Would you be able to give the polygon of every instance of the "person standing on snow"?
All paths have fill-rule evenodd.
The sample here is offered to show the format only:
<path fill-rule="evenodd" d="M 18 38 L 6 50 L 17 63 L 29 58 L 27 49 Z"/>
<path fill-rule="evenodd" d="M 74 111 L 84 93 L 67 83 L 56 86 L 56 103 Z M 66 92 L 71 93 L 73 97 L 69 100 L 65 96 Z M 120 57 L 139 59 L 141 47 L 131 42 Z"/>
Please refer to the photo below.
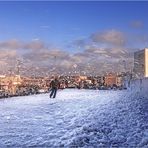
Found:
<path fill-rule="evenodd" d="M 55 98 L 57 93 L 57 91 L 60 85 L 59 81 L 57 77 L 55 77 L 55 79 L 51 81 L 50 86 L 51 89 L 50 98 L 52 97 Z"/>

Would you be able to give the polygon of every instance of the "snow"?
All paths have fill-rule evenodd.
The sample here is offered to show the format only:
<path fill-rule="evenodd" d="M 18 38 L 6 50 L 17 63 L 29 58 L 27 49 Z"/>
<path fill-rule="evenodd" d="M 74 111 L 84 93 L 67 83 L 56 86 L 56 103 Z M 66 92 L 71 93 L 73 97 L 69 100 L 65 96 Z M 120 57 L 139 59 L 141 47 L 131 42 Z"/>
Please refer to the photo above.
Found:
<path fill-rule="evenodd" d="M 140 92 L 141 96 L 147 97 L 148 85 L 148 79 L 146 76 L 145 78 L 133 80 L 131 83 L 131 85 L 129 89 L 133 91 L 135 91 L 135 90 L 139 92 Z"/>
<path fill-rule="evenodd" d="M 14 147 L 37 147 L 35 146 L 42 147 L 96 147 L 148 147 L 148 98 L 141 96 L 140 92 L 136 92 L 127 90 L 118 91 L 108 90 L 86 90 L 68 89 L 63 90 L 58 90 L 57 98 L 53 99 L 49 99 L 49 94 L 44 94 L 29 96 L 9 98 L 0 100 L 0 147 L 7 147 L 5 146 Z"/>

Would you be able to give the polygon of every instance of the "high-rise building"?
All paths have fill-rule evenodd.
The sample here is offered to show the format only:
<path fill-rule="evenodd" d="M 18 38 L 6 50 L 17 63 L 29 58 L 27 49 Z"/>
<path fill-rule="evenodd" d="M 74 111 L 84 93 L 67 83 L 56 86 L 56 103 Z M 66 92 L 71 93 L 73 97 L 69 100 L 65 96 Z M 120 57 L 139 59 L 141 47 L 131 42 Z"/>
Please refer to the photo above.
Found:
<path fill-rule="evenodd" d="M 148 77 L 148 48 L 145 48 L 145 49 L 138 51 L 134 53 L 134 71 L 135 75 L 137 78 Z"/>

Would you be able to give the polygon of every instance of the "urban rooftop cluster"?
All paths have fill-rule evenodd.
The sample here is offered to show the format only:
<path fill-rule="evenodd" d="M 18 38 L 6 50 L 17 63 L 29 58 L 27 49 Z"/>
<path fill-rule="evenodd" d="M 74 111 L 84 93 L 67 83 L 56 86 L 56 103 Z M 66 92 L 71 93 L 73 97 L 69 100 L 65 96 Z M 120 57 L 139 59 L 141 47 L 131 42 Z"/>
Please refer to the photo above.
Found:
<path fill-rule="evenodd" d="M 119 74 L 120 73 L 109 73 L 102 76 L 98 76 L 98 75 L 94 76 L 90 75 L 88 76 L 75 73 L 75 75 L 59 75 L 60 87 L 60 89 L 68 88 L 89 89 L 126 89 L 130 84 L 132 79 L 139 78 L 147 77 L 148 75 L 148 49 L 144 49 L 134 53 L 134 69 L 131 71 L 125 71 Z M 33 94 L 44 93 L 49 92 L 50 88 L 50 83 L 54 76 L 50 75 L 45 77 L 35 77 L 37 76 L 32 77 L 28 77 L 22 76 L 19 74 L 17 75 L 0 75 L 0 96 L 1 98 L 13 96 L 28 95 Z"/>

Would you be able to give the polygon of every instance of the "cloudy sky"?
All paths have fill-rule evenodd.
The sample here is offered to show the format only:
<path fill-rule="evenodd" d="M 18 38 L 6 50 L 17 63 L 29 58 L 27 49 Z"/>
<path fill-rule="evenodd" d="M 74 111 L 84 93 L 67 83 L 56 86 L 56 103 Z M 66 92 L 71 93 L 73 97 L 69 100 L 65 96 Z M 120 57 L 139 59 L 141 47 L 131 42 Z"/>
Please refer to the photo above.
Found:
<path fill-rule="evenodd" d="M 17 1 L 15 2 L 2 2 L 1 0 L 0 5 L 0 67 L 1 65 L 0 73 L 16 72 L 16 65 L 20 65 L 20 70 L 22 74 L 37 74 L 44 75 L 50 72 L 58 71 L 64 73 L 79 71 L 83 73 L 101 73 L 115 71 L 121 71 L 132 68 L 132 54 L 136 51 L 148 47 L 148 20 L 146 14 L 147 14 L 148 2 L 144 1 L 142 2 L 138 1 L 110 2 L 89 1 L 59 2 L 44 1 L 44 2 L 39 1 L 29 2 L 30 1 L 22 2 Z"/>

